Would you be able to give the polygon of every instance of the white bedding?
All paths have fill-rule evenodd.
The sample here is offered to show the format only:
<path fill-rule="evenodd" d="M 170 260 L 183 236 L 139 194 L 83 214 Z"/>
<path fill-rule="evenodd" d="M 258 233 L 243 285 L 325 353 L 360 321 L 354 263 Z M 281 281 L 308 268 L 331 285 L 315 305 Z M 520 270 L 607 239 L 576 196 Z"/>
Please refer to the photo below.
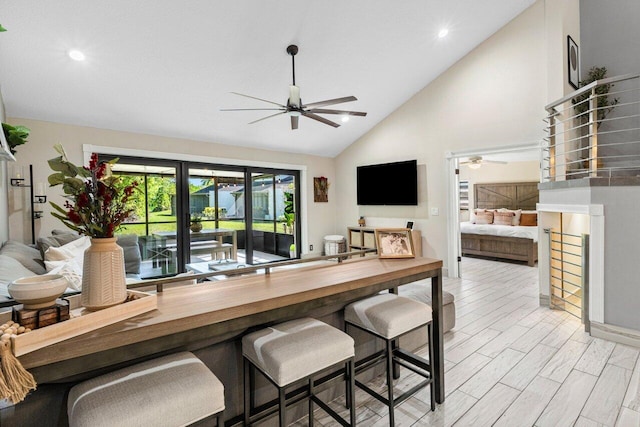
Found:
<path fill-rule="evenodd" d="M 476 234 L 489 235 L 507 237 L 518 237 L 531 239 L 536 243 L 538 239 L 538 226 L 509 226 L 490 224 L 473 224 L 469 222 L 460 222 L 460 229 L 461 233 Z"/>

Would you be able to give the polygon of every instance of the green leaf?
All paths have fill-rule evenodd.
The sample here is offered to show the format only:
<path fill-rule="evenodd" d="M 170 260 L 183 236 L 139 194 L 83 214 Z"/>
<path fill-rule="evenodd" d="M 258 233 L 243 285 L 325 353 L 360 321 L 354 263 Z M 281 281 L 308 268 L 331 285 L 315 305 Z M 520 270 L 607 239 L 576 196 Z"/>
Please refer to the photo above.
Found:
<path fill-rule="evenodd" d="M 84 181 L 78 178 L 70 177 L 65 177 L 63 184 L 63 189 L 65 193 L 70 194 L 76 194 L 84 190 L 85 186 Z"/>
<path fill-rule="evenodd" d="M 55 209 L 62 213 L 66 214 L 66 210 L 61 207 L 57 204 L 53 202 L 50 202 L 50 205 Z M 52 213 L 53 215 L 53 212 Z"/>
<path fill-rule="evenodd" d="M 48 181 L 50 185 L 51 186 L 55 186 L 60 185 L 64 183 L 65 175 L 62 173 L 55 173 L 50 175 L 49 174 Z"/>
<path fill-rule="evenodd" d="M 5 32 L 7 31 L 1 24 L 0 27 L 0 32 Z"/>

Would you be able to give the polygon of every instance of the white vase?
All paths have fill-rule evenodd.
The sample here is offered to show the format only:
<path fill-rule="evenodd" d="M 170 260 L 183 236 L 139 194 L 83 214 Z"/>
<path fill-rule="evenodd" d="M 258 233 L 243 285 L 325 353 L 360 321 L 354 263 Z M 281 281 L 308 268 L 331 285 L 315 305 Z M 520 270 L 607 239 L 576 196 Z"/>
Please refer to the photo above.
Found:
<path fill-rule="evenodd" d="M 83 306 L 89 310 L 98 310 L 116 305 L 125 301 L 127 294 L 123 250 L 116 242 L 116 238 L 92 238 L 90 247 L 85 250 L 84 257 L 81 300 Z"/>

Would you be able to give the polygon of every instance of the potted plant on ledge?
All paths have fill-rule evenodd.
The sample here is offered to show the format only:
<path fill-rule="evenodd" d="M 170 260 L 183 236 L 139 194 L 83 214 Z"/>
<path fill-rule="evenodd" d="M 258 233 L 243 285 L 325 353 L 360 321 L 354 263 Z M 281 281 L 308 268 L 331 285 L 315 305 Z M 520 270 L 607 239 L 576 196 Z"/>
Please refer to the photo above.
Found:
<path fill-rule="evenodd" d="M 82 305 L 89 310 L 97 310 L 122 303 L 127 298 L 123 250 L 116 242 L 115 233 L 121 225 L 134 211 L 129 202 L 138 182 L 126 186 L 120 178 L 112 174 L 111 168 L 117 159 L 106 162 L 98 160 L 98 155 L 93 153 L 88 167 L 79 167 L 70 162 L 62 146 L 58 144 L 53 147 L 61 155 L 48 161 L 50 168 L 55 172 L 48 177 L 48 181 L 51 186 L 61 185 L 67 200 L 63 207 L 51 202 L 52 207 L 56 210 L 51 214 L 62 221 L 68 228 L 91 238 L 91 246 L 85 251 L 82 280 Z"/>

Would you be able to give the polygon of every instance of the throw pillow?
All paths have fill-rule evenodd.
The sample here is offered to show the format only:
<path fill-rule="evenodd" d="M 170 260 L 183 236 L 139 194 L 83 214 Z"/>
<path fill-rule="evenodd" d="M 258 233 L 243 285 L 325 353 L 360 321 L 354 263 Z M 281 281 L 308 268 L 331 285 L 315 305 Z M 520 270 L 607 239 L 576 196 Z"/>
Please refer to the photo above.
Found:
<path fill-rule="evenodd" d="M 494 216 L 494 212 L 492 211 L 483 211 L 485 212 L 480 212 L 476 213 L 476 224 L 492 224 L 493 222 Z"/>
<path fill-rule="evenodd" d="M 50 247 L 45 253 L 45 264 L 48 272 L 62 265 L 69 260 L 75 260 L 81 272 L 83 268 L 84 252 L 91 244 L 91 239 L 87 236 L 83 236 L 65 245 L 58 247 Z"/>
<path fill-rule="evenodd" d="M 504 208 L 499 209 L 500 212 L 513 212 L 514 214 L 512 221 L 512 225 L 515 226 L 520 225 L 520 220 L 522 211 L 521 209 L 513 210 L 508 209 Z"/>
<path fill-rule="evenodd" d="M 0 254 L 8 256 L 15 259 L 20 262 L 20 264 L 29 270 L 38 275 L 46 273 L 46 269 L 42 260 L 42 257 L 38 249 L 24 244 L 20 242 L 9 240 L 0 249 Z"/>
<path fill-rule="evenodd" d="M 51 247 L 60 247 L 80 238 L 81 236 L 77 234 L 68 232 L 63 233 L 55 230 L 51 236 L 38 238 L 37 245 L 41 253 L 43 258 L 46 251 Z"/>
<path fill-rule="evenodd" d="M 59 264 L 48 272 L 50 274 L 58 274 L 63 276 L 67 279 L 68 283 L 68 287 L 67 292 L 70 289 L 76 291 L 81 291 L 82 287 L 82 268 L 78 266 L 77 262 L 73 259 L 65 261 L 53 261 L 53 263 Z"/>
<path fill-rule="evenodd" d="M 486 211 L 483 209 L 471 209 L 470 212 L 469 222 L 473 224 L 476 224 L 477 219 L 477 215 Z"/>
<path fill-rule="evenodd" d="M 522 213 L 520 223 L 521 226 L 537 226 L 537 214 L 535 213 Z"/>
<path fill-rule="evenodd" d="M 515 215 L 515 213 L 509 211 L 509 212 L 496 211 L 495 213 L 494 211 L 494 218 L 493 223 L 496 225 L 512 226 L 513 224 L 513 219 Z"/>

